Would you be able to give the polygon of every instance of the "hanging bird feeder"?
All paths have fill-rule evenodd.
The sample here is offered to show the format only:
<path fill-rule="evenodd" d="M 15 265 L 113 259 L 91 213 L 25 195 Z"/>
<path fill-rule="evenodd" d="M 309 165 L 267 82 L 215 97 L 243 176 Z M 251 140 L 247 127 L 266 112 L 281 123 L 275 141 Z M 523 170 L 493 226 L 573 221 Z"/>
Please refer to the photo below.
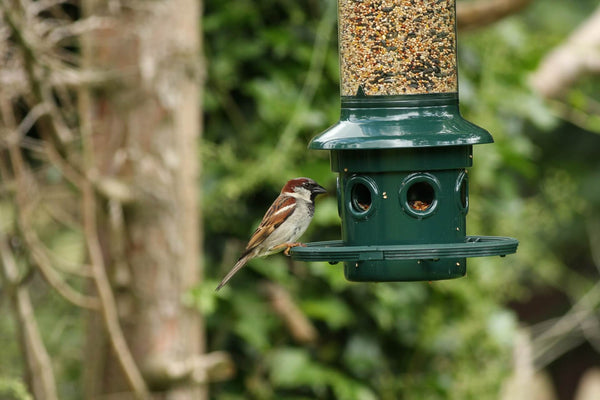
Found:
<path fill-rule="evenodd" d="M 405 281 L 449 279 L 464 276 L 466 272 L 466 258 L 510 254 L 516 251 L 518 241 L 512 237 L 466 236 L 466 215 L 469 209 L 468 174 L 466 169 L 472 165 L 472 145 L 492 143 L 493 139 L 487 131 L 463 119 L 459 112 L 456 59 L 455 0 L 338 0 L 341 85 L 341 114 L 339 122 L 311 141 L 309 149 L 330 150 L 331 169 L 338 174 L 337 185 L 338 210 L 342 223 L 342 240 L 308 243 L 306 247 L 294 247 L 290 253 L 295 260 L 343 262 L 346 279 L 353 281 Z"/>

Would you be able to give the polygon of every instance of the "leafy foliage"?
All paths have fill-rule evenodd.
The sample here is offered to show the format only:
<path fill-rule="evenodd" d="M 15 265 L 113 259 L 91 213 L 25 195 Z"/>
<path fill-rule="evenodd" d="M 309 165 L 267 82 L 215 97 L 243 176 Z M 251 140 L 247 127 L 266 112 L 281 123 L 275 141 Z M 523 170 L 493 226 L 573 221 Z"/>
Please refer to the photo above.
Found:
<path fill-rule="evenodd" d="M 20 381 L 14 380 L 8 380 L 0 377 L 0 394 L 3 399 L 10 400 L 31 400 L 32 398 L 25 387 Z"/>
<path fill-rule="evenodd" d="M 461 109 L 467 118 L 491 130 L 497 143 L 475 148 L 475 165 L 471 172 L 471 207 L 468 225 L 470 233 L 518 236 L 522 243 L 516 257 L 470 260 L 468 278 L 453 281 L 422 283 L 355 284 L 345 282 L 339 267 L 318 263 L 287 263 L 281 255 L 254 261 L 218 295 L 207 312 L 210 349 L 226 349 L 235 355 L 239 370 L 236 380 L 213 386 L 215 398 L 287 398 L 384 399 L 413 398 L 441 399 L 494 398 L 510 369 L 512 339 L 519 322 L 506 303 L 529 297 L 537 287 L 569 283 L 567 290 L 574 297 L 584 289 L 583 271 L 573 274 L 566 249 L 573 243 L 578 252 L 589 254 L 582 225 L 583 214 L 591 212 L 598 200 L 582 195 L 581 186 L 598 174 L 598 163 L 589 158 L 568 157 L 577 151 L 569 147 L 560 155 L 548 157 L 557 139 L 563 143 L 570 134 L 596 145 L 599 139 L 559 120 L 555 111 L 528 88 L 527 78 L 544 54 L 565 37 L 594 5 L 584 1 L 570 6 L 568 22 L 556 31 L 559 2 L 540 2 L 522 15 L 507 19 L 479 33 L 459 35 Z M 209 66 L 206 115 L 204 189 L 208 290 L 233 263 L 244 242 L 283 182 L 296 174 L 314 177 L 335 194 L 334 175 L 330 172 L 326 154 L 304 150 L 310 138 L 337 120 L 339 109 L 335 37 L 328 39 L 326 49 L 317 48 L 324 24 L 331 24 L 331 1 L 298 3 L 265 1 L 224 4 L 208 0 L 205 19 L 207 58 Z M 296 342 L 259 287 L 262 279 L 274 280 L 288 290 L 300 309 L 318 329 L 319 341 L 308 346 Z M 335 199 L 329 197 L 318 203 L 315 219 L 305 240 L 338 239 L 339 227 Z M 312 74 L 320 75 L 312 97 L 305 91 Z M 321 69 L 313 69 L 317 51 L 325 53 Z"/>
<path fill-rule="evenodd" d="M 204 162 L 201 188 L 205 235 L 205 282 L 181 298 L 206 316 L 209 350 L 227 350 L 238 365 L 236 379 L 211 386 L 212 397 L 222 399 L 483 399 L 496 397 L 510 370 L 513 338 L 520 321 L 506 304 L 526 300 L 549 286 L 576 300 L 598 280 L 592 257 L 592 237 L 600 237 L 600 193 L 597 183 L 600 177 L 598 112 L 593 111 L 599 91 L 597 77 L 580 82 L 561 105 L 545 103 L 528 88 L 527 79 L 542 57 L 569 34 L 597 5 L 592 0 L 535 2 L 526 12 L 474 33 L 459 33 L 459 64 L 461 109 L 466 118 L 492 131 L 496 144 L 475 147 L 475 163 L 470 172 L 469 234 L 512 235 L 522 242 L 516 256 L 470 260 L 466 279 L 428 283 L 353 284 L 345 281 L 340 267 L 317 263 L 294 263 L 280 255 L 254 261 L 217 295 L 213 289 L 241 252 L 245 242 L 282 185 L 290 176 L 310 176 L 335 193 L 335 178 L 326 153 L 305 150 L 309 139 L 337 120 L 339 111 L 338 66 L 335 31 L 335 0 L 237 0 L 233 2 L 206 0 L 203 24 L 208 79 L 204 101 L 205 133 L 200 148 Z M 81 375 L 83 330 L 80 315 L 53 294 L 47 292 L 41 282 L 34 282 L 36 313 L 54 364 L 63 398 L 78 398 L 81 391 L 76 383 Z M 25 399 L 30 397 L 16 376 L 20 367 L 12 322 L 0 320 L 0 397 Z M 298 309 L 316 329 L 319 337 L 309 344 L 297 341 L 280 314 L 276 313 L 262 286 L 264 280 L 274 281 L 288 292 Z M 50 250 L 70 263 L 82 263 L 81 232 L 64 229 L 56 232 L 50 220 L 38 220 Z M 319 200 L 314 221 L 304 240 L 323 240 L 339 238 L 339 219 L 334 195 Z M 5 229 L 12 217 L 11 205 L 2 201 L 0 205 L 0 229 Z M 585 117 L 566 123 L 564 110 L 581 112 Z M 562 310 L 547 308 L 538 320 L 558 315 Z"/>

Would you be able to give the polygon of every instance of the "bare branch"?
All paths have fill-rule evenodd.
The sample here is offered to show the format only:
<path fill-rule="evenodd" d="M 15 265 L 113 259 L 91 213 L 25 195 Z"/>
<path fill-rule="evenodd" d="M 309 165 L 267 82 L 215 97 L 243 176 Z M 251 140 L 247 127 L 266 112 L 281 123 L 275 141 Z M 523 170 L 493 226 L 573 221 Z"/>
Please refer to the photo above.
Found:
<path fill-rule="evenodd" d="M 566 41 L 551 52 L 541 61 L 537 69 L 532 75 L 530 81 L 533 88 L 541 95 L 546 98 L 561 98 L 576 81 L 586 74 L 600 73 L 600 6 L 589 18 L 574 31 Z"/>
<path fill-rule="evenodd" d="M 11 249 L 4 234 L 0 233 L 0 255 L 2 267 L 0 271 L 6 287 L 13 287 L 9 292 L 14 305 L 13 309 L 18 323 L 21 348 L 26 364 L 31 391 L 36 399 L 58 400 L 54 375 L 50 358 L 44 345 L 36 322 L 30 297 L 27 289 L 18 283 L 20 279 L 18 268 Z"/>
<path fill-rule="evenodd" d="M 287 290 L 281 286 L 270 282 L 265 282 L 263 286 L 267 293 L 272 307 L 278 316 L 282 319 L 293 338 L 300 343 L 312 343 L 316 341 L 318 337 L 317 331 L 311 322 L 295 303 Z"/>
<path fill-rule="evenodd" d="M 100 305 L 98 299 L 79 293 L 68 284 L 64 280 L 57 272 L 54 268 L 50 259 L 44 250 L 40 240 L 35 232 L 27 227 L 30 224 L 27 222 L 19 224 L 26 244 L 29 250 L 33 260 L 48 284 L 64 298 L 75 305 L 83 308 L 97 310 Z"/>
<path fill-rule="evenodd" d="M 580 109 L 570 104 L 568 100 L 556 99 L 557 100 L 549 99 L 547 101 L 554 113 L 560 118 L 584 130 L 599 133 L 600 131 L 600 114 L 595 110 L 594 103 L 594 99 L 590 96 L 585 96 L 585 106 Z"/>
<path fill-rule="evenodd" d="M 25 36 L 25 31 L 22 27 L 24 23 L 21 16 L 3 2 L 1 3 L 4 19 L 9 26 L 23 54 L 25 71 L 36 103 L 30 105 L 33 107 L 39 103 L 45 103 L 49 106 L 48 114 L 41 115 L 38 121 L 41 135 L 47 140 L 51 159 L 62 167 L 61 169 L 69 179 L 74 179 L 73 183 L 77 185 L 79 180 L 79 174 L 72 165 L 67 168 L 68 163 L 64 160 L 57 159 L 58 152 L 52 152 L 55 150 L 51 144 L 60 148 L 64 142 L 71 140 L 73 136 L 66 124 L 57 108 L 47 82 L 39 71 L 41 67 L 38 63 L 39 57 L 36 52 L 36 47 L 29 38 Z"/>
<path fill-rule="evenodd" d="M 71 4 L 74 2 L 71 0 L 39 0 L 37 1 L 29 2 L 27 6 L 28 6 L 28 12 L 33 15 L 38 15 L 43 12 L 47 12 L 55 7 L 60 6 L 66 4 Z"/>
<path fill-rule="evenodd" d="M 534 353 L 533 357 L 536 368 L 541 369 L 567 351 L 585 340 L 585 334 L 589 335 L 589 332 L 583 332 L 588 326 L 590 318 L 596 318 L 594 311 L 600 302 L 600 282 L 597 282 L 591 289 L 576 302 L 568 312 L 554 322 L 551 327 L 545 329 L 538 335 L 534 337 L 533 342 Z"/>
<path fill-rule="evenodd" d="M 129 73 L 118 72 L 107 70 L 102 70 L 100 71 L 81 69 L 82 68 L 74 69 L 63 66 L 59 69 L 53 71 L 49 74 L 48 79 L 49 84 L 55 86 L 62 86 L 72 89 L 90 87 L 99 87 L 111 84 L 116 85 L 133 73 L 133 71 Z M 0 79 L 2 79 L 2 75 L 0 75 Z"/>
<path fill-rule="evenodd" d="M 4 99 L 0 99 L 0 112 L 3 120 L 9 129 L 13 126 L 13 133 L 9 134 L 9 154 L 15 177 L 15 183 L 17 210 L 17 222 L 23 238 L 29 250 L 33 260 L 48 284 L 66 299 L 76 305 L 86 308 L 94 309 L 98 307 L 98 303 L 96 299 L 81 294 L 68 285 L 56 271 L 46 253 L 42 250 L 43 246 L 35 231 L 31 227 L 31 212 L 34 208 L 30 202 L 37 197 L 31 195 L 31 191 L 34 186 L 28 169 L 22 157 L 18 144 L 13 138 L 19 138 L 14 128 L 15 122 L 10 105 Z"/>
<path fill-rule="evenodd" d="M 56 28 L 51 31 L 47 37 L 47 39 L 51 44 L 57 43 L 67 38 L 77 36 L 98 29 L 105 29 L 113 27 L 113 21 L 109 18 L 95 16 L 91 16 Z"/>
<path fill-rule="evenodd" d="M 134 360 L 126 341 L 118 320 L 117 307 L 107 274 L 97 232 L 95 194 L 92 185 L 88 183 L 82 187 L 82 209 L 84 229 L 95 282 L 102 306 L 101 311 L 103 320 L 110 342 L 131 387 L 139 399 L 145 399 L 149 396 L 146 384 Z"/>
<path fill-rule="evenodd" d="M 126 183 L 115 178 L 107 177 L 101 177 L 93 180 L 94 185 L 97 192 L 107 199 L 117 201 L 123 204 L 128 204 L 134 202 L 137 198 L 135 191 L 131 186 L 126 184 Z"/>
<path fill-rule="evenodd" d="M 24 137 L 28 131 L 32 128 L 36 121 L 43 115 L 49 112 L 49 108 L 47 104 L 43 103 L 38 103 L 40 104 L 35 105 L 21 121 L 17 129 L 18 135 L 18 140 Z"/>
<path fill-rule="evenodd" d="M 466 30 L 480 28 L 491 24 L 505 17 L 516 13 L 520 11 L 530 4 L 534 0 L 483 0 L 485 1 L 467 2 L 458 2 L 456 12 L 458 30 Z"/>
<path fill-rule="evenodd" d="M 164 358 L 157 358 L 153 360 L 147 360 L 144 367 L 144 374 L 153 385 L 159 387 L 169 387 L 179 384 L 191 383 L 197 385 L 226 380 L 231 378 L 235 371 L 235 366 L 229 354 L 225 352 L 218 351 L 196 356 L 192 356 L 185 360 L 179 362 Z"/>

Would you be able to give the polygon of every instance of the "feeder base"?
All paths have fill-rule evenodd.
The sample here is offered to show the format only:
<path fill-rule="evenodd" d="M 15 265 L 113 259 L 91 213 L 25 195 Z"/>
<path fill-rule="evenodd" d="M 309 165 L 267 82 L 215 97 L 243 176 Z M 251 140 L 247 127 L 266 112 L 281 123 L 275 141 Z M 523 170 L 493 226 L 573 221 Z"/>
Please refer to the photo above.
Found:
<path fill-rule="evenodd" d="M 464 276 L 466 272 L 466 257 L 500 256 L 515 253 L 519 242 L 515 238 L 484 236 L 467 236 L 464 242 L 456 243 L 399 245 L 379 246 L 347 246 L 341 241 L 331 241 L 307 243 L 305 247 L 294 247 L 290 252 L 293 259 L 304 261 L 325 261 L 333 264 L 344 261 L 344 270 L 346 278 L 351 281 L 410 281 L 451 279 Z"/>
<path fill-rule="evenodd" d="M 462 277 L 466 274 L 466 258 L 457 258 L 458 259 L 421 260 L 399 261 L 368 261 L 344 262 L 344 274 L 347 280 L 359 282 L 421 281 L 429 281 L 451 279 Z"/>

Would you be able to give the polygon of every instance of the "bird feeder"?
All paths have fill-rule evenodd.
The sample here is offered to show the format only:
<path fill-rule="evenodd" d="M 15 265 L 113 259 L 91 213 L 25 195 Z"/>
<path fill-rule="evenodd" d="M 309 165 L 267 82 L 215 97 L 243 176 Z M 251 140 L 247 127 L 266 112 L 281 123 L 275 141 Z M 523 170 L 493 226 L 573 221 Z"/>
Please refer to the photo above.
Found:
<path fill-rule="evenodd" d="M 494 142 L 491 135 L 485 130 L 463 119 L 459 112 L 456 56 L 455 1 L 448 0 L 338 0 L 338 21 L 341 82 L 341 112 L 340 121 L 312 140 L 309 149 L 330 150 L 331 169 L 338 174 L 337 185 L 338 210 L 342 224 L 342 240 L 308 243 L 306 247 L 294 247 L 290 253 L 296 260 L 343 262 L 346 279 L 353 281 L 406 281 L 450 279 L 466 275 L 466 258 L 510 254 L 516 251 L 518 241 L 512 237 L 466 236 L 466 217 L 469 207 L 469 182 L 467 169 L 473 162 L 472 145 Z"/>

